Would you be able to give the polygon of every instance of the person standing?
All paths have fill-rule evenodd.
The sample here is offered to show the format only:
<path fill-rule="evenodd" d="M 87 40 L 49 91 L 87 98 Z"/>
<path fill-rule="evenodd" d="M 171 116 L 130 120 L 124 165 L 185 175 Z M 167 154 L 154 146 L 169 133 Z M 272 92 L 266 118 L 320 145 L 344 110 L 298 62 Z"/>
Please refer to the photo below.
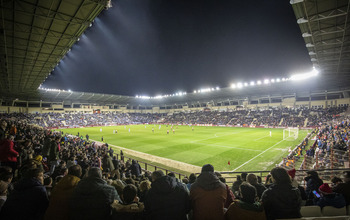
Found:
<path fill-rule="evenodd" d="M 196 220 L 212 220 L 210 219 L 223 220 L 224 218 L 224 207 L 227 196 L 227 192 L 226 185 L 220 181 L 218 177 L 214 174 L 214 168 L 211 164 L 207 164 L 202 167 L 201 174 L 197 178 L 195 182 L 191 185 L 190 194 L 190 198 L 193 210 L 193 219 Z"/>
<path fill-rule="evenodd" d="M 56 138 L 55 136 L 51 142 L 50 149 L 49 153 L 48 160 L 50 164 L 50 172 L 51 176 L 53 174 L 55 169 L 58 165 L 59 161 L 59 152 L 58 143 L 60 139 L 60 137 L 56 136 Z"/>
<path fill-rule="evenodd" d="M 17 168 L 17 159 L 19 155 L 19 154 L 14 148 L 14 141 L 13 143 L 14 138 L 12 135 L 8 135 L 6 138 L 1 141 L 0 142 L 0 160 L 1 166 L 8 166 L 12 168 L 12 172 L 14 173 Z"/>
<path fill-rule="evenodd" d="M 184 187 L 187 187 L 181 183 L 176 181 L 175 177 L 165 176 L 162 170 L 157 170 L 152 173 L 152 182 L 151 187 L 145 197 L 144 203 L 146 212 L 151 220 L 157 220 L 187 220 L 187 215 L 190 210 L 190 206 L 188 190 Z"/>

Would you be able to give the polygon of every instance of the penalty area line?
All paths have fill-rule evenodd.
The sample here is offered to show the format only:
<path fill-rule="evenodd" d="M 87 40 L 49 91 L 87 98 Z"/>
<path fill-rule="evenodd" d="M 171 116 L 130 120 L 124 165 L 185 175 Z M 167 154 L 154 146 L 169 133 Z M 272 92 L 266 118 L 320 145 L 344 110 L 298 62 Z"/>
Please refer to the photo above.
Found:
<path fill-rule="evenodd" d="M 233 170 L 230 172 L 233 172 L 245 165 L 249 163 L 253 160 L 255 159 L 264 153 L 271 149 L 275 146 L 279 144 L 284 141 L 283 138 L 282 140 L 278 142 L 272 146 L 260 153 L 244 163 Z"/>

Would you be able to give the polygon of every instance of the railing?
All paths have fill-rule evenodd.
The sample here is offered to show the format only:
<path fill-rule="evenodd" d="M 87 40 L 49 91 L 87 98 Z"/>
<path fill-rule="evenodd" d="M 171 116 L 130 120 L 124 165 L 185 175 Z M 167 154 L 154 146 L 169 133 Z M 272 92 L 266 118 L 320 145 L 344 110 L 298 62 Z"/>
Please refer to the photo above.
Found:
<path fill-rule="evenodd" d="M 124 162 L 126 157 L 127 161 L 129 159 L 137 161 L 140 165 L 144 172 L 145 171 L 151 171 L 160 170 L 164 171 L 166 175 L 169 173 L 174 173 L 178 178 L 179 179 L 184 179 L 182 178 L 187 177 L 187 175 L 173 171 L 169 169 L 159 166 L 158 166 L 141 161 L 131 157 L 124 156 L 124 160 L 123 160 Z M 118 154 L 113 154 L 117 157 L 118 161 L 120 159 L 120 155 Z"/>

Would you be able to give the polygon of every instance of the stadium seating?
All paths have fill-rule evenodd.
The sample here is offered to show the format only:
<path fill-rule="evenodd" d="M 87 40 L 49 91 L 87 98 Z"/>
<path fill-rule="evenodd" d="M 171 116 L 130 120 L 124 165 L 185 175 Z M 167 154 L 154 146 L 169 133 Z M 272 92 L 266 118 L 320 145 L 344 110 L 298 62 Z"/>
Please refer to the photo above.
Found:
<path fill-rule="evenodd" d="M 318 217 L 322 216 L 321 209 L 319 206 L 302 206 L 300 212 L 301 210 L 301 215 L 304 217 Z"/>
<path fill-rule="evenodd" d="M 337 208 L 330 206 L 325 206 L 322 210 L 322 215 L 325 216 L 339 216 L 346 215 L 346 207 L 341 208 Z"/>

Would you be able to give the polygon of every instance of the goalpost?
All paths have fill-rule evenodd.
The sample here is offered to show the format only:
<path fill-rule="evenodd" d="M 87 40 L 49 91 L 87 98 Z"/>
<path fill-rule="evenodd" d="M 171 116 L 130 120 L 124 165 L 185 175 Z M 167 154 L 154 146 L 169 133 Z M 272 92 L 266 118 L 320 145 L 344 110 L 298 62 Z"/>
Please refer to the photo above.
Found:
<path fill-rule="evenodd" d="M 291 128 L 284 129 L 283 132 L 283 140 L 293 141 L 297 139 L 298 137 L 298 133 L 299 129 L 297 128 L 289 127 Z"/>

